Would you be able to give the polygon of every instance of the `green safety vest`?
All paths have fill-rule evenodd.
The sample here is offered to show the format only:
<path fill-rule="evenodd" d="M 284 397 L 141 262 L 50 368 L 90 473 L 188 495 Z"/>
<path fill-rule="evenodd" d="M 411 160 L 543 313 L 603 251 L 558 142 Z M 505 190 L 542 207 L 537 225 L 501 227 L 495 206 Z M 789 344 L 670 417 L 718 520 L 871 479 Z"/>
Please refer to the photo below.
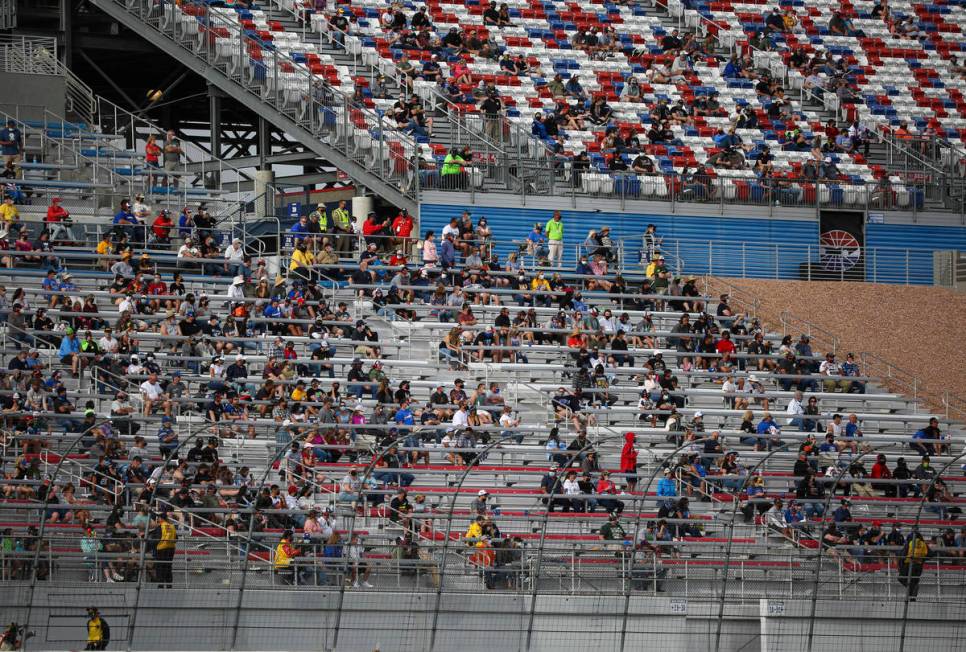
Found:
<path fill-rule="evenodd" d="M 445 157 L 441 172 L 441 175 L 445 176 L 446 175 L 457 174 L 461 172 L 462 164 L 466 162 L 459 155 L 455 156 L 450 153 Z"/>
<path fill-rule="evenodd" d="M 351 216 L 348 210 L 341 208 L 337 208 L 332 211 L 332 217 L 336 226 L 342 230 L 351 230 Z"/>
<path fill-rule="evenodd" d="M 545 231 L 548 240 L 555 241 L 559 241 L 563 240 L 563 233 L 564 225 L 562 219 L 559 222 L 551 218 L 546 224 Z"/>
<path fill-rule="evenodd" d="M 318 218 L 318 223 L 321 231 L 324 232 L 328 229 L 328 216 L 324 210 L 317 210 L 310 213 L 309 218 L 311 219 L 312 215 L 316 215 Z"/>

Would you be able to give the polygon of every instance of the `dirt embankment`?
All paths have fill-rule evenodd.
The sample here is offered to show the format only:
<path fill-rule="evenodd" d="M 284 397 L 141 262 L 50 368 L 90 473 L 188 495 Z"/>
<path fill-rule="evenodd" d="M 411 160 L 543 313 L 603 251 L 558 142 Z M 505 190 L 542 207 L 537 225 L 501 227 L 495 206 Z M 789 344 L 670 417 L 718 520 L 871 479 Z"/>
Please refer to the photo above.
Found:
<path fill-rule="evenodd" d="M 869 352 L 916 377 L 928 393 L 936 397 L 947 391 L 952 395 L 966 399 L 966 345 L 963 340 L 966 329 L 966 295 L 940 288 L 859 283 L 775 281 L 725 278 L 713 283 L 710 289 L 713 294 L 729 291 L 726 282 L 761 300 L 759 313 L 772 329 L 781 330 L 781 314 L 786 311 L 834 334 L 839 340 L 839 360 L 843 359 L 846 352 Z M 796 339 L 803 329 L 801 325 L 790 319 L 788 330 Z M 907 379 L 900 374 L 901 380 L 893 385 L 894 391 L 907 391 Z M 815 348 L 823 352 L 822 335 L 817 334 Z M 878 369 L 863 369 L 863 373 L 873 373 Z M 961 418 L 964 414 L 949 414 Z"/>

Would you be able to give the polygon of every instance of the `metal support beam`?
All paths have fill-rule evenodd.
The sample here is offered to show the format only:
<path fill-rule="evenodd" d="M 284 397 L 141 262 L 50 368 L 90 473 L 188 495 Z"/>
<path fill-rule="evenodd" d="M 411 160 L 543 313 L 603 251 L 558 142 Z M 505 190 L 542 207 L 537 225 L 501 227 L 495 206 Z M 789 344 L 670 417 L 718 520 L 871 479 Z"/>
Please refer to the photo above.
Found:
<path fill-rule="evenodd" d="M 89 0 L 120 24 L 153 44 L 161 50 L 206 80 L 215 84 L 230 97 L 253 111 L 261 118 L 270 120 L 275 127 L 301 142 L 303 146 L 326 158 L 343 170 L 358 183 L 363 183 L 374 192 L 400 207 L 406 208 L 412 213 L 418 213 L 418 197 L 411 196 L 391 179 L 373 175 L 367 164 L 348 153 L 348 110 L 344 111 L 343 142 L 338 148 L 320 139 L 295 117 L 265 102 L 257 101 L 257 96 L 218 66 L 213 66 L 209 61 L 174 41 L 170 35 L 160 32 L 156 26 L 146 22 L 134 12 L 128 10 L 116 0 Z M 261 132 L 267 131 L 267 125 L 262 125 Z"/>
<path fill-rule="evenodd" d="M 59 51 L 62 61 L 68 68 L 72 66 L 73 34 L 73 0 L 60 0 L 59 7 L 59 41 Z"/>
<path fill-rule="evenodd" d="M 261 170 L 267 169 L 267 160 L 271 153 L 271 141 L 270 126 L 267 121 L 259 115 L 258 122 L 257 154 L 259 158 L 258 168 Z"/>
<path fill-rule="evenodd" d="M 214 85 L 208 84 L 209 113 L 209 117 L 211 140 L 211 149 L 216 159 L 221 159 L 222 155 L 222 147 L 221 142 L 222 130 L 220 124 L 222 99 L 222 95 Z M 216 170 L 211 173 L 214 187 L 220 187 L 220 173 Z"/>
<path fill-rule="evenodd" d="M 80 55 L 91 67 L 98 74 L 130 105 L 132 111 L 137 112 L 140 108 L 138 104 L 122 89 L 117 84 L 114 80 L 101 69 L 99 65 L 92 60 L 83 50 L 78 50 Z"/>

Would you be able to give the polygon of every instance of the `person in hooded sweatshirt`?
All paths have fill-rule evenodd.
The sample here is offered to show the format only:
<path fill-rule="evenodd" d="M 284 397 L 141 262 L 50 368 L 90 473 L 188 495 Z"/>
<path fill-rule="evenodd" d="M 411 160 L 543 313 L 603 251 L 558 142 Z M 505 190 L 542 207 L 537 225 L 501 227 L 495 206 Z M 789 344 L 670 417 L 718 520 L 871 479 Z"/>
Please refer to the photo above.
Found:
<path fill-rule="evenodd" d="M 633 432 L 626 432 L 624 436 L 624 445 L 621 453 L 620 464 L 620 471 L 624 475 L 628 493 L 635 490 L 638 478 L 637 473 L 637 462 L 638 452 L 635 446 L 635 436 Z"/>

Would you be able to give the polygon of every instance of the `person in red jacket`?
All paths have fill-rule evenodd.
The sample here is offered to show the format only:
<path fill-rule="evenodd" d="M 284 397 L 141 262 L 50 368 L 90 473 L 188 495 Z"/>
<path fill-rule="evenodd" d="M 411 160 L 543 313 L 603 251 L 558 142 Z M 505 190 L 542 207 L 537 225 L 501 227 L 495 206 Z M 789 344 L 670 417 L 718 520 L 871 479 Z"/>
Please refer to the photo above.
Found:
<path fill-rule="evenodd" d="M 169 242 L 169 235 L 174 224 L 170 216 L 170 211 L 164 208 L 158 215 L 152 223 L 152 231 L 156 239 L 163 244 Z"/>
<path fill-rule="evenodd" d="M 879 453 L 877 459 L 871 470 L 870 477 L 874 480 L 889 480 L 893 479 L 893 475 L 888 466 L 886 455 Z M 897 494 L 896 485 L 887 483 L 872 483 L 873 488 L 881 492 L 888 497 L 895 497 Z"/>
<path fill-rule="evenodd" d="M 405 208 L 394 218 L 391 226 L 392 232 L 396 240 L 396 246 L 402 249 L 405 254 L 409 255 L 412 242 L 411 237 L 414 227 L 414 220 Z"/>
<path fill-rule="evenodd" d="M 384 236 L 388 235 L 387 230 L 387 225 L 383 222 L 379 221 L 375 212 L 369 212 L 362 226 L 362 232 L 367 244 L 375 244 L 378 251 L 384 252 L 389 250 L 390 244 Z"/>
<path fill-rule="evenodd" d="M 70 217 L 69 211 L 61 205 L 62 199 L 58 197 L 51 198 L 51 204 L 48 209 L 45 220 L 47 222 L 51 241 L 64 240 L 74 241 L 75 239 L 69 225 L 64 223 L 69 221 Z"/>
<path fill-rule="evenodd" d="M 635 490 L 638 478 L 637 473 L 637 462 L 638 452 L 635 443 L 635 436 L 633 432 L 625 432 L 624 437 L 625 443 L 622 450 L 620 460 L 620 472 L 625 475 L 625 480 L 628 493 Z"/>

